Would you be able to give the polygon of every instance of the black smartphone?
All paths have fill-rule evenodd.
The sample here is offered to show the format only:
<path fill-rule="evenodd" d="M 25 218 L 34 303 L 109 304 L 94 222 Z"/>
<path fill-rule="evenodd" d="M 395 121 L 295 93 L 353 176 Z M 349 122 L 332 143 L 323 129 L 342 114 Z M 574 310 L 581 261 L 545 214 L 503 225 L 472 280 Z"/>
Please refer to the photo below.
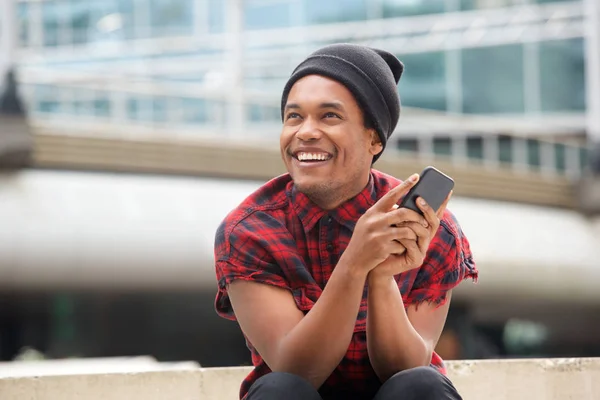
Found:
<path fill-rule="evenodd" d="M 399 204 L 399 207 L 404 207 L 415 211 L 422 215 L 423 214 L 416 204 L 416 200 L 420 197 L 424 198 L 430 207 L 437 211 L 454 187 L 454 180 L 434 167 L 428 166 L 421 172 L 419 180 L 403 198 Z"/>

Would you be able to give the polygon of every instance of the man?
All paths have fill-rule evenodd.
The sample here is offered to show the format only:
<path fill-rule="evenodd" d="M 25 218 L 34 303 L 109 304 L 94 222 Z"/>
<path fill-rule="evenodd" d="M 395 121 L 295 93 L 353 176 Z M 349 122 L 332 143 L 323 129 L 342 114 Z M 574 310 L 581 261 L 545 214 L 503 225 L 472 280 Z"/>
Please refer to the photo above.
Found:
<path fill-rule="evenodd" d="M 433 352 L 448 313 L 450 290 L 466 277 L 478 277 L 467 241 L 454 217 L 442 207 L 437 213 L 425 204 L 419 205 L 424 215 L 395 206 L 419 178 L 416 174 L 404 182 L 372 169 L 399 119 L 400 105 L 397 87 L 404 65 L 389 52 L 351 44 L 336 44 L 317 50 L 295 69 L 284 89 L 281 103 L 283 124 L 280 140 L 282 158 L 289 173 L 271 180 L 251 195 L 227 216 L 217 231 L 215 245 L 216 271 L 219 287 L 216 299 L 216 311 L 225 318 L 236 319 L 245 335 L 255 368 L 242 384 L 239 397 L 250 400 L 279 399 L 460 399 L 458 394 L 446 376 L 442 360 Z"/>

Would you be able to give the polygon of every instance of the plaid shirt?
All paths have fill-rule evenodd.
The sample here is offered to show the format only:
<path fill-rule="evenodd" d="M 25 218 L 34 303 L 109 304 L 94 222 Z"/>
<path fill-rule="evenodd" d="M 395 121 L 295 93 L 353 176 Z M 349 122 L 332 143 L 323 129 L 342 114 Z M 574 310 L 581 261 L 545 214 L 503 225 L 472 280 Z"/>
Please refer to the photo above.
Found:
<path fill-rule="evenodd" d="M 310 201 L 308 197 L 296 190 L 290 176 L 286 174 L 269 181 L 246 199 L 224 219 L 216 233 L 215 246 L 216 273 L 218 281 L 218 291 L 215 303 L 217 313 L 224 318 L 236 320 L 227 292 L 227 285 L 236 279 L 260 282 L 290 290 L 299 309 L 307 313 L 319 298 L 340 256 L 347 246 L 358 218 L 388 191 L 400 183 L 397 179 L 372 169 L 368 185 L 355 197 L 333 210 L 323 210 Z M 401 274 L 395 277 L 406 306 L 423 302 L 444 303 L 446 292 L 467 278 L 476 279 L 478 273 L 473 261 L 468 241 L 453 215 L 446 210 L 439 230 L 430 245 L 425 261 L 421 267 Z M 351 342 L 344 358 L 319 390 L 324 399 L 336 397 L 343 392 L 349 394 L 343 398 L 372 398 L 381 384 L 370 364 L 367 351 L 366 330 L 367 294 L 365 289 Z M 240 398 L 244 397 L 252 384 L 257 379 L 271 371 L 250 342 L 246 340 L 255 368 L 241 385 Z M 431 365 L 446 374 L 443 360 L 433 352 Z"/>

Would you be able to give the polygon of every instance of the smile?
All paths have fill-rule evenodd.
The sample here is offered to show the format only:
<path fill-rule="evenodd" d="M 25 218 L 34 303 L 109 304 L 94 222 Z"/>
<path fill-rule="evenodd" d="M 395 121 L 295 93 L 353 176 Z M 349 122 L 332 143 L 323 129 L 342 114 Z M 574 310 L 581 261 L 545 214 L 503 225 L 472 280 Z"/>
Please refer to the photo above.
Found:
<path fill-rule="evenodd" d="M 326 161 L 332 158 L 331 154 L 324 152 L 306 152 L 300 151 L 296 153 L 295 152 L 294 156 L 298 161 L 305 162 L 313 162 Z"/>

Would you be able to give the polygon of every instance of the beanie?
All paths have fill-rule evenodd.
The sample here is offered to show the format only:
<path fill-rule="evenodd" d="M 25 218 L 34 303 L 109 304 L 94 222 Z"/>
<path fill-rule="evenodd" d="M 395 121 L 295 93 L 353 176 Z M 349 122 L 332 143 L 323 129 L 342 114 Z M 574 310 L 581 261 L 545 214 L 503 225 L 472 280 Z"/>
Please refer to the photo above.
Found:
<path fill-rule="evenodd" d="M 397 85 L 404 70 L 404 66 L 397 57 L 386 51 L 355 44 L 332 44 L 324 47 L 314 52 L 298 65 L 291 75 L 283 90 L 281 105 L 281 115 L 283 120 L 284 110 L 290 90 L 295 82 L 308 75 L 320 75 L 336 80 L 345 86 L 354 96 L 365 117 L 374 122 L 374 127 L 380 138 L 383 148 L 381 152 L 374 156 L 373 163 L 377 160 L 385 148 L 388 139 L 396 127 L 400 114 L 401 105 Z"/>

